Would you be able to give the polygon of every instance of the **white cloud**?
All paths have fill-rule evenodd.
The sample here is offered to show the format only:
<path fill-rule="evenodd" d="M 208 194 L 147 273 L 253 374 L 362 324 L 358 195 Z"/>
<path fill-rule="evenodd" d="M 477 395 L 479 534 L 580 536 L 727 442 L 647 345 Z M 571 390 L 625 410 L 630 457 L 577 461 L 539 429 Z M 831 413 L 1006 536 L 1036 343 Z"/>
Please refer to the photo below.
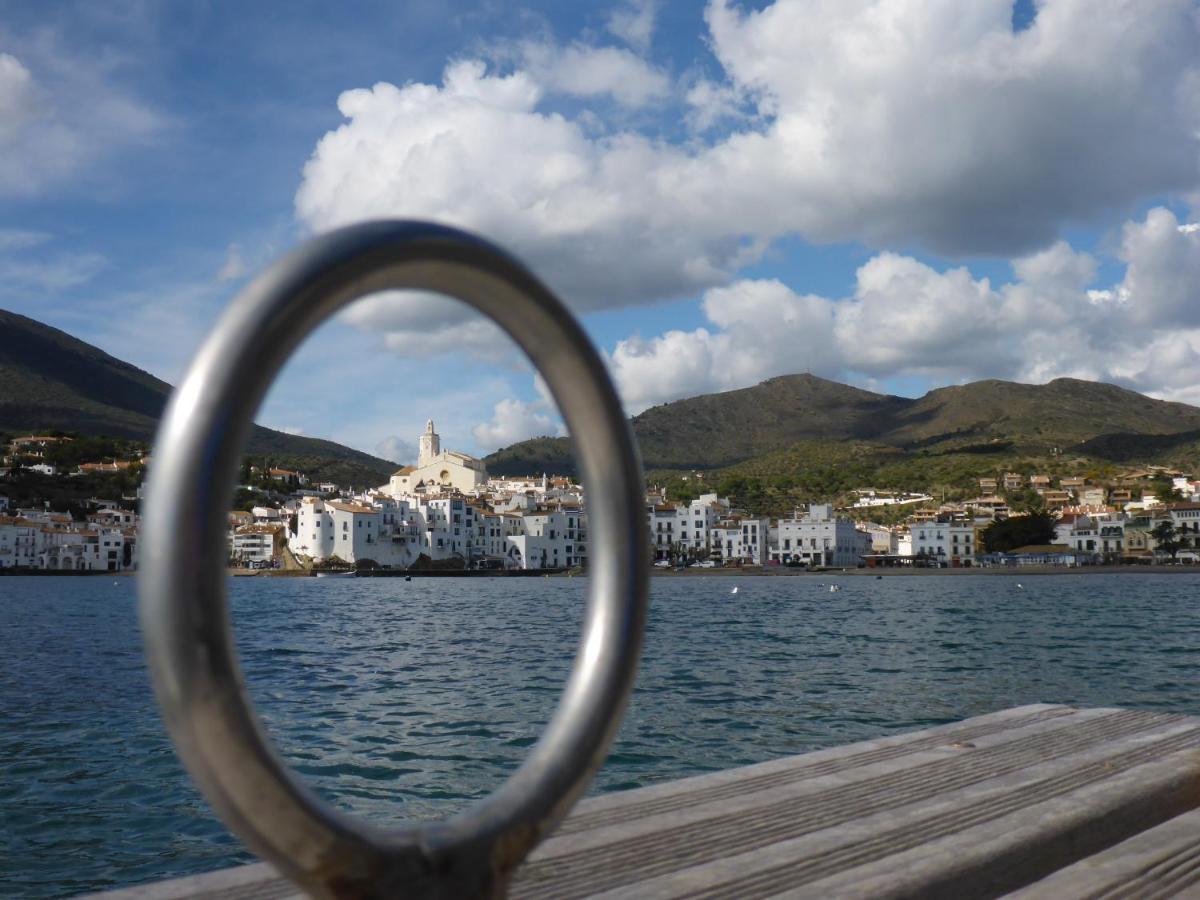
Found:
<path fill-rule="evenodd" d="M 859 268 L 853 295 L 839 299 L 800 295 L 775 280 L 747 280 L 707 292 L 703 309 L 714 328 L 670 332 L 650 340 L 633 338 L 617 343 L 609 362 L 627 408 L 632 412 L 679 397 L 746 386 L 776 375 L 810 371 L 823 376 L 869 383 L 886 378 L 912 376 L 944 383 L 988 377 L 1037 382 L 1068 376 L 1115 381 L 1167 399 L 1200 401 L 1200 232 L 1183 232 L 1170 210 L 1151 209 L 1143 221 L 1126 223 L 1118 255 L 1126 267 L 1122 281 L 1106 288 L 1092 288 L 1098 268 L 1095 258 L 1060 242 L 1043 251 L 1013 260 L 1014 280 L 998 287 L 960 267 L 940 271 L 914 258 L 881 252 Z"/>
<path fill-rule="evenodd" d="M 38 115 L 38 92 L 30 72 L 18 59 L 8 53 L 0 53 L 0 147 L 16 138 L 27 124 Z"/>
<path fill-rule="evenodd" d="M 706 10 L 713 50 L 724 68 L 723 80 L 694 83 L 682 113 L 704 128 L 753 99 L 758 115 L 710 141 L 671 142 L 599 121 L 593 109 L 576 115 L 553 111 L 552 93 L 611 91 L 636 57 L 612 48 L 547 48 L 495 73 L 469 59 L 447 67 L 442 84 L 379 85 L 342 94 L 338 103 L 346 124 L 322 137 L 306 167 L 295 205 L 299 218 L 315 231 L 378 216 L 425 216 L 489 234 L 525 259 L 579 311 L 684 297 L 728 282 L 775 238 L 793 233 L 812 241 L 860 240 L 876 246 L 914 245 L 948 253 L 1024 253 L 1051 244 L 1060 228 L 1173 190 L 1183 195 L 1200 187 L 1200 25 L 1192 0 L 1156 0 L 1136 5 L 1113 0 L 1044 0 L 1031 27 L 1012 33 L 1010 0 L 916 3 L 906 0 L 781 0 L 749 14 L 716 0 Z M 578 49 L 595 68 L 579 71 L 574 87 L 559 63 Z"/>
<path fill-rule="evenodd" d="M 390 435 L 379 442 L 374 449 L 375 456 L 403 465 L 414 463 L 418 455 L 418 449 L 415 443 L 395 435 Z"/>
<path fill-rule="evenodd" d="M 608 18 L 607 27 L 609 32 L 627 43 L 640 53 L 645 53 L 649 49 L 655 28 L 659 5 L 658 0 L 630 0 L 625 5 L 613 11 Z"/>
<path fill-rule="evenodd" d="M 476 444 L 488 451 L 534 437 L 561 434 L 561 429 L 545 411 L 545 404 L 537 401 L 529 403 L 513 399 L 504 399 L 495 404 L 491 422 L 477 424 L 472 431 Z"/>
<path fill-rule="evenodd" d="M 52 236 L 44 233 L 15 229 L 0 229 L 0 297 L 27 298 L 31 295 L 51 294 L 84 284 L 93 279 L 107 264 L 104 257 L 97 253 L 60 251 L 52 247 Z"/>
<path fill-rule="evenodd" d="M 689 108 L 687 119 L 689 126 L 696 131 L 703 132 L 727 120 L 743 120 L 747 118 L 742 108 L 746 102 L 746 93 L 727 83 L 719 83 L 700 77 L 690 86 L 685 95 L 685 100 Z"/>
<path fill-rule="evenodd" d="M 523 62 L 525 70 L 547 91 L 586 98 L 610 95 L 619 105 L 634 108 L 668 97 L 671 85 L 666 74 L 627 50 L 613 47 L 595 47 L 576 43 L 565 48 L 543 43 L 528 43 L 523 46 Z"/>
<path fill-rule="evenodd" d="M 227 249 L 225 259 L 216 276 L 218 282 L 223 282 L 241 279 L 248 273 L 248 268 L 243 258 L 240 243 L 231 243 Z"/>
<path fill-rule="evenodd" d="M 50 240 L 51 236 L 45 233 L 18 229 L 0 229 L 0 253 L 5 253 L 17 250 L 21 250 L 40 245 Z"/>
<path fill-rule="evenodd" d="M 86 166 L 119 149 L 151 140 L 162 130 L 164 119 L 118 84 L 103 63 L 84 54 L 68 50 L 58 44 L 50 32 L 43 32 L 25 48 L 28 54 L 24 60 L 0 51 L 0 195 L 30 196 L 84 170 Z"/>

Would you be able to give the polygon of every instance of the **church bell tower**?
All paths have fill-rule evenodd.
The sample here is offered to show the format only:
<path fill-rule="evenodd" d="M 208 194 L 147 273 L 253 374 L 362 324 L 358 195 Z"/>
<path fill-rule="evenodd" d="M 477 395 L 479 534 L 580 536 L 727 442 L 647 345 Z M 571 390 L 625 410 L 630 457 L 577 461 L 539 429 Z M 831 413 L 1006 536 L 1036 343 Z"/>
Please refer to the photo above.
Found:
<path fill-rule="evenodd" d="M 433 420 L 428 420 L 424 432 L 419 439 L 419 449 L 418 466 L 426 465 L 440 454 L 440 439 L 434 428 Z"/>

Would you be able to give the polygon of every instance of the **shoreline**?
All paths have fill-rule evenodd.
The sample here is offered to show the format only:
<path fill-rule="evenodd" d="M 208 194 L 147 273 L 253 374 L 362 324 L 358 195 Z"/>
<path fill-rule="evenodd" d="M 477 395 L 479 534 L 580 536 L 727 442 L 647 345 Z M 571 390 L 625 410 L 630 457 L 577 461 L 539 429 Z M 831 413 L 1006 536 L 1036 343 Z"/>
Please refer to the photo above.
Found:
<path fill-rule="evenodd" d="M 923 577 L 1070 575 L 1112 574 L 1123 575 L 1154 574 L 1181 575 L 1200 575 L 1200 566 L 1162 565 L 1138 565 L 1132 566 L 1110 565 L 1078 566 L 1027 566 L 997 567 L 931 568 L 893 567 L 809 570 L 780 567 L 755 567 L 700 569 L 678 572 L 673 570 L 651 569 L 652 577 L 711 577 L 715 576 L 748 577 L 758 576 L 767 577 Z"/>

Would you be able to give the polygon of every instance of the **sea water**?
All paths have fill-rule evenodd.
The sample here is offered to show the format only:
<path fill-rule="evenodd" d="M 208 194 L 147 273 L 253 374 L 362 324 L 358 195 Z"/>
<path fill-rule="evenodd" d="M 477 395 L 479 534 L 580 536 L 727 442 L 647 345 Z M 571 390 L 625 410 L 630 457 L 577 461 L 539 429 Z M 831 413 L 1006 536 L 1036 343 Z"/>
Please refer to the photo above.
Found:
<path fill-rule="evenodd" d="M 1032 702 L 1125 706 L 1200 715 L 1200 575 L 844 576 L 831 593 L 829 577 L 657 577 L 638 687 L 613 750 L 592 791 L 625 789 L 926 726 Z M 518 764 L 552 712 L 577 641 L 587 579 L 253 579 L 229 582 L 240 655 L 252 696 L 275 742 L 295 770 L 332 803 L 381 823 L 443 817 L 494 789 Z M 136 620 L 133 578 L 0 578 L 0 896 L 60 896 L 221 868 L 251 859 L 208 810 L 174 755 L 151 697 Z"/>

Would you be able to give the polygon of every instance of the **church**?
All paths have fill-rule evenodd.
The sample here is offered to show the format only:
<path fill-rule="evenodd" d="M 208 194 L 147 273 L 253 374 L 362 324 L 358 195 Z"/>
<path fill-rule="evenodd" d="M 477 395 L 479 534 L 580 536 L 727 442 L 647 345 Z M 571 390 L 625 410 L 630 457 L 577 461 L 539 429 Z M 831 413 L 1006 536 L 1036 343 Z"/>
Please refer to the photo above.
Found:
<path fill-rule="evenodd" d="M 454 451 L 441 451 L 439 436 L 434 429 L 433 421 L 429 420 L 419 440 L 419 453 L 416 465 L 402 467 L 391 476 L 388 485 L 380 488 L 381 492 L 397 497 L 411 495 L 420 490 L 428 493 L 449 490 L 457 490 L 464 493 L 473 492 L 485 485 L 488 479 L 486 467 L 482 460 Z"/>

